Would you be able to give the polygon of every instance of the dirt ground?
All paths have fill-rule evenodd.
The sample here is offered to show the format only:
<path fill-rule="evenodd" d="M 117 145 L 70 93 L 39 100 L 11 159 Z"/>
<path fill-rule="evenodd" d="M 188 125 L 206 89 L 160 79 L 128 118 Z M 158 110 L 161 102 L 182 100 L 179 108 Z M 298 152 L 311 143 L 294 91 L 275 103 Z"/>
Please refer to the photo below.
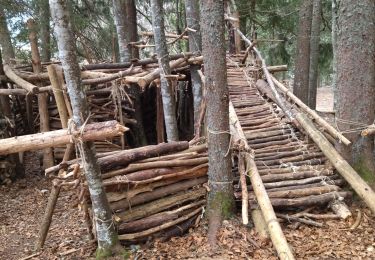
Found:
<path fill-rule="evenodd" d="M 44 250 L 37 254 L 33 251 L 37 236 L 40 222 L 42 218 L 50 190 L 51 182 L 45 178 L 40 171 L 39 162 L 32 153 L 26 153 L 26 177 L 15 182 L 8 186 L 0 186 L 0 259 L 23 259 L 28 256 L 34 255 L 31 259 L 94 259 L 95 243 L 89 240 L 88 234 L 83 219 L 83 214 L 75 205 L 75 193 L 71 191 L 63 191 L 59 198 L 53 220 Z M 359 202 L 355 200 L 350 206 L 353 217 L 345 221 L 341 220 L 319 220 L 324 226 L 320 228 L 303 225 L 298 226 L 288 222 L 281 224 L 287 239 L 293 249 L 297 259 L 375 259 L 375 216 Z M 203 219 L 197 228 L 191 230 L 185 236 L 174 238 L 167 242 L 154 242 L 140 246 L 133 246 L 128 248 L 131 259 L 271 259 L 277 259 L 276 251 L 269 240 L 261 240 L 250 224 L 248 227 L 241 225 L 238 216 L 229 221 L 225 221 L 219 235 L 218 247 L 214 249 L 208 249 L 206 234 L 207 224 Z M 330 104 L 329 89 L 326 94 L 318 93 L 318 111 L 320 107 L 329 111 L 330 107 L 320 103 Z M 351 225 L 356 221 L 358 212 L 362 215 L 359 226 L 353 230 L 350 230 Z M 315 208 L 312 213 L 330 213 L 327 209 Z"/>

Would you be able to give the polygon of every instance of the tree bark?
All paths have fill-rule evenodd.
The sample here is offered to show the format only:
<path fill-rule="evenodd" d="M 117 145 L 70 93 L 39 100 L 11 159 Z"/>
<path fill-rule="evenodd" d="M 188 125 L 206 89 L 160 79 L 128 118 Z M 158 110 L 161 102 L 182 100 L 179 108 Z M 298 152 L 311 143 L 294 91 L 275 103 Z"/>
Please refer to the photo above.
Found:
<path fill-rule="evenodd" d="M 311 27 L 310 50 L 310 57 L 309 80 L 308 104 L 311 109 L 316 110 L 316 105 L 317 87 L 319 72 L 318 64 L 319 58 L 319 47 L 320 35 L 321 13 L 321 0 L 314 0 L 313 3 L 312 24 Z"/>
<path fill-rule="evenodd" d="M 0 9 L 0 45 L 2 48 L 2 55 L 5 62 L 5 64 L 14 64 L 15 62 L 15 54 L 12 43 L 10 34 L 7 23 L 6 17 L 3 9 Z"/>
<path fill-rule="evenodd" d="M 125 8 L 127 20 L 126 18 L 126 24 L 128 29 L 126 31 L 128 42 L 137 42 L 138 40 L 137 25 L 137 20 L 136 7 L 135 0 L 125 0 Z M 139 57 L 139 52 L 138 48 L 133 47 L 129 47 L 131 48 L 130 52 L 132 60 L 133 59 L 138 59 Z"/>
<path fill-rule="evenodd" d="M 299 13 L 298 35 L 297 38 L 297 49 L 295 63 L 294 84 L 293 89 L 293 93 L 302 101 L 306 104 L 308 104 L 309 73 L 310 61 L 310 42 L 311 28 L 312 8 L 312 4 L 311 0 L 302 0 Z"/>
<path fill-rule="evenodd" d="M 51 58 L 50 34 L 50 13 L 48 0 L 40 0 L 39 2 L 38 0 L 39 6 L 38 5 L 39 11 L 39 28 L 40 32 L 41 48 L 41 61 L 44 62 L 49 62 Z"/>
<path fill-rule="evenodd" d="M 33 72 L 38 74 L 42 72 L 42 69 L 40 57 L 37 40 L 36 25 L 33 19 L 28 19 L 27 25 L 29 32 L 29 39 L 31 47 L 32 63 Z M 48 104 L 48 93 L 41 93 L 37 95 L 38 101 L 38 107 L 40 123 L 40 131 L 41 133 L 50 131 L 49 123 Z M 45 148 L 43 151 L 43 169 L 46 169 L 54 165 L 54 160 L 52 148 Z M 42 86 L 40 82 L 38 87 Z"/>
<path fill-rule="evenodd" d="M 202 51 L 204 59 L 207 97 L 207 124 L 209 164 L 209 177 L 210 189 L 207 208 L 208 206 L 209 229 L 208 234 L 209 238 L 209 242 L 212 246 L 216 244 L 216 235 L 223 219 L 230 217 L 233 212 L 234 201 L 233 192 L 233 177 L 231 169 L 230 137 L 229 126 L 229 94 L 227 85 L 226 60 L 224 32 L 224 4 L 222 0 L 209 0 L 200 2 L 201 15 L 202 45 Z"/>
<path fill-rule="evenodd" d="M 120 57 L 120 61 L 123 62 L 129 62 L 131 58 L 131 55 L 128 46 L 127 35 L 126 31 L 127 31 L 126 21 L 127 19 L 126 15 L 125 0 L 113 0 L 113 9 L 114 19 L 116 27 L 118 41 Z"/>
<path fill-rule="evenodd" d="M 69 20 L 69 15 L 67 5 L 67 1 L 57 0 L 49 0 L 50 5 L 51 15 L 54 22 L 54 30 L 56 35 L 60 57 L 65 74 L 65 78 L 73 110 L 73 122 L 79 127 L 83 125 L 88 118 L 89 114 L 87 99 L 81 84 L 80 71 L 76 53 L 76 49 L 73 34 Z M 93 212 L 95 220 L 98 244 L 97 257 L 102 258 L 111 255 L 113 250 L 118 246 L 118 238 L 112 218 L 112 214 L 110 208 L 102 182 L 100 169 L 96 159 L 95 147 L 93 142 L 81 142 L 81 156 L 84 161 L 83 168 L 88 185 L 91 199 L 93 206 Z"/>
<path fill-rule="evenodd" d="M 166 76 L 171 74 L 169 63 L 169 56 L 166 42 L 164 25 L 163 2 L 160 0 L 151 0 L 152 18 L 153 25 L 154 37 L 156 48 L 156 52 L 158 56 L 159 61 L 160 73 L 161 91 L 162 95 L 164 116 L 165 124 L 167 134 L 167 138 L 168 142 L 173 141 L 178 141 L 178 131 L 176 115 L 176 107 L 174 95 L 172 87 L 167 80 Z"/>
<path fill-rule="evenodd" d="M 341 1 L 338 8 L 337 49 L 337 62 L 336 66 L 337 72 L 337 119 L 342 120 L 346 120 L 355 123 L 345 124 L 339 122 L 338 127 L 343 131 L 353 128 L 358 128 L 358 124 L 367 125 L 371 125 L 375 119 L 375 28 L 374 24 L 375 18 L 375 2 L 370 0 L 356 2 L 348 1 Z M 337 144 L 343 157 L 350 162 L 354 169 L 371 185 L 375 188 L 374 137 L 362 137 L 358 131 L 347 135 L 353 144 L 350 148 Z"/>
<path fill-rule="evenodd" d="M 200 53 L 202 49 L 202 42 L 200 30 L 199 19 L 199 7 L 198 0 L 185 0 L 185 5 L 186 19 L 187 27 L 196 30 L 196 32 L 189 31 L 189 52 Z M 202 83 L 201 78 L 198 72 L 201 66 L 199 65 L 191 65 L 190 68 L 191 80 L 193 96 L 194 108 L 194 129 L 196 130 L 199 123 L 200 114 L 202 98 Z"/>

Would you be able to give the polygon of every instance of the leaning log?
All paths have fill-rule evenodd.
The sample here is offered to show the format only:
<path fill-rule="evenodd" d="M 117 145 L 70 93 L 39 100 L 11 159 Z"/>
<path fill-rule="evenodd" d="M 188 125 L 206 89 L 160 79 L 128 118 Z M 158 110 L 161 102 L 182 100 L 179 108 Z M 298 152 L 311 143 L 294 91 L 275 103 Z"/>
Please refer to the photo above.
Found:
<path fill-rule="evenodd" d="M 85 125 L 81 135 L 81 128 L 71 133 L 66 129 L 64 129 L 53 131 L 10 138 L 0 140 L 0 155 L 9 154 L 32 150 L 38 150 L 50 147 L 62 146 L 73 142 L 74 138 L 78 138 L 83 141 L 87 141 L 104 140 L 111 137 L 122 135 L 128 129 L 117 122 L 116 120 Z"/>
<path fill-rule="evenodd" d="M 35 94 L 39 93 L 39 88 L 36 86 L 26 81 L 14 73 L 10 66 L 8 65 L 4 65 L 4 72 L 9 79 L 10 79 L 19 86 L 31 93 Z"/>
<path fill-rule="evenodd" d="M 337 151 L 332 145 L 324 136 L 323 134 L 319 132 L 308 117 L 301 113 L 298 113 L 296 117 L 301 126 L 305 129 L 307 133 L 319 147 L 324 154 L 331 162 L 336 169 L 344 178 L 351 186 L 355 191 L 365 202 L 371 210 L 375 213 L 375 192 L 371 188 L 358 174 L 349 164 Z"/>
<path fill-rule="evenodd" d="M 313 118 L 317 124 L 324 128 L 327 132 L 340 141 L 346 145 L 350 145 L 351 144 L 350 140 L 349 140 L 338 131 L 334 128 L 326 121 L 321 117 L 313 110 L 311 109 L 305 104 L 288 89 L 281 83 L 275 78 L 271 75 L 271 79 L 280 90 L 287 96 L 305 112 Z"/>

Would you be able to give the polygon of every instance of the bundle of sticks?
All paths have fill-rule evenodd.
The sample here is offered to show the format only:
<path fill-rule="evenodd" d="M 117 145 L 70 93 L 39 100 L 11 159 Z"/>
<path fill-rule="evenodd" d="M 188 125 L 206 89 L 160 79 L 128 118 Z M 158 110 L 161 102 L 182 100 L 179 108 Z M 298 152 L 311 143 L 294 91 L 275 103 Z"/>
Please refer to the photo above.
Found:
<path fill-rule="evenodd" d="M 142 242 L 155 237 L 166 239 L 183 233 L 199 220 L 206 201 L 206 189 L 208 165 L 207 149 L 206 144 L 190 146 L 188 142 L 177 142 L 163 143 L 132 149 L 102 154 L 98 155 L 98 160 L 102 173 L 103 182 L 111 208 L 115 215 L 115 221 L 119 235 L 119 239 L 125 243 Z M 67 169 L 67 176 L 77 175 L 77 169 L 81 169 L 80 160 L 74 160 L 61 165 L 57 165 L 45 172 L 49 174 L 63 168 Z M 89 205 L 89 212 L 91 204 L 87 185 L 83 178 L 79 199 L 82 204 Z M 90 211 L 91 220 L 95 221 Z"/>

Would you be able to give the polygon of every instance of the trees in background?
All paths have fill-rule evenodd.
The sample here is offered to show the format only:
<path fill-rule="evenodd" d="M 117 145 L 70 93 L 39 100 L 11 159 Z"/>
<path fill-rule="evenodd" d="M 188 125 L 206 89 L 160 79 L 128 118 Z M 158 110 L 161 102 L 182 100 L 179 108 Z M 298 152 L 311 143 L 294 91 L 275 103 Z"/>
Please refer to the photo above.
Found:
<path fill-rule="evenodd" d="M 164 118 L 168 141 L 179 141 L 178 132 L 176 116 L 176 104 L 172 87 L 167 78 L 171 73 L 169 62 L 169 55 L 166 41 L 164 21 L 163 2 L 162 0 L 151 0 L 152 17 L 153 31 L 154 32 L 155 48 L 158 59 L 159 67 L 161 71 L 160 76 L 160 85 L 162 97 L 163 105 Z"/>
<path fill-rule="evenodd" d="M 4 59 L 5 63 L 13 63 L 15 58 L 15 54 L 12 43 L 7 21 L 4 10 L 1 7 L 0 12 L 0 45 L 2 48 L 2 56 Z"/>
<path fill-rule="evenodd" d="M 354 167 L 362 176 L 366 180 L 375 188 L 374 136 L 361 137 L 358 130 L 350 130 L 373 124 L 375 120 L 375 2 L 371 0 L 365 0 L 363 1 L 340 1 L 337 11 L 337 32 L 336 47 L 337 95 L 337 111 L 336 118 L 341 131 L 348 131 L 347 134 L 353 144 L 349 147 L 339 144 L 340 150 L 342 154 Z"/>
<path fill-rule="evenodd" d="M 208 0 L 200 2 L 201 15 L 202 49 L 202 53 L 204 58 L 206 83 L 205 81 L 207 104 L 207 112 L 206 116 L 209 163 L 210 167 L 208 172 L 210 189 L 207 208 L 209 223 L 208 238 L 211 245 L 216 245 L 216 235 L 223 219 L 227 218 L 231 215 L 234 208 L 233 187 L 233 178 L 231 170 L 230 135 L 229 128 L 229 93 L 227 84 L 226 61 L 226 52 L 224 34 L 225 29 L 224 24 L 224 4 L 222 0 Z"/>

